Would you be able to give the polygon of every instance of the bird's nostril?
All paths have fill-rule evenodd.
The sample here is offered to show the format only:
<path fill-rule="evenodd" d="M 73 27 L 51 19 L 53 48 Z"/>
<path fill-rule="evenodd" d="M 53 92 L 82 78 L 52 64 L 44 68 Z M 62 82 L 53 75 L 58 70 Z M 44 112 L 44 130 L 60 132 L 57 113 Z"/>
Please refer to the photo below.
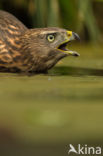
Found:
<path fill-rule="evenodd" d="M 72 34 L 68 34 L 69 38 L 71 35 Z"/>
<path fill-rule="evenodd" d="M 67 31 L 67 33 L 68 37 L 72 36 L 72 31 Z"/>

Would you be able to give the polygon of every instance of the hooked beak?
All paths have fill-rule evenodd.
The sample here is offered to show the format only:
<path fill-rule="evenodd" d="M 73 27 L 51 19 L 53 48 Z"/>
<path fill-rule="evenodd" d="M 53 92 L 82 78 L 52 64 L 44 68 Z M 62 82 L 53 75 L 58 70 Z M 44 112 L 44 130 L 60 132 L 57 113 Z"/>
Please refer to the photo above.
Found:
<path fill-rule="evenodd" d="M 78 34 L 73 32 L 71 33 L 73 34 L 70 33 L 71 34 L 70 41 L 72 40 L 76 40 L 80 41 L 80 38 Z M 69 36 L 69 32 L 68 30 L 67 33 Z"/>
<path fill-rule="evenodd" d="M 67 36 L 65 41 L 58 46 L 58 50 L 59 50 L 68 55 L 76 56 L 80 56 L 80 54 L 75 51 L 72 51 L 67 48 L 68 45 L 70 41 L 75 40 L 79 40 L 80 42 L 80 38 L 79 35 L 71 31 L 67 31 Z"/>

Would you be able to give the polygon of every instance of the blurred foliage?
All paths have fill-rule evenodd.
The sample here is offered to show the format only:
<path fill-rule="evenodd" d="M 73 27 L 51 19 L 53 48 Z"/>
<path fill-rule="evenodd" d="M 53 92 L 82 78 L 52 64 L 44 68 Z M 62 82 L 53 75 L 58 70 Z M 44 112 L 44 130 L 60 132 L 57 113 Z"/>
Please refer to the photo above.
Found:
<path fill-rule="evenodd" d="M 82 30 L 84 25 L 85 25 L 87 29 L 91 40 L 94 41 L 98 40 L 99 38 L 99 30 L 97 25 L 96 22 L 95 18 L 93 14 L 92 4 L 90 0 L 86 0 L 82 1 L 83 0 L 78 0 L 78 5 L 79 19 L 79 24 L 80 22 L 79 27 L 79 31 L 80 31 Z"/>
<path fill-rule="evenodd" d="M 84 40 L 91 41 L 98 41 L 102 40 L 101 34 L 103 27 L 102 20 L 102 16 L 99 12 L 103 6 L 103 0 L 14 0 L 0 0 L 0 8 L 4 10 L 6 10 L 10 12 L 16 16 L 26 24 L 29 28 L 36 27 L 44 27 L 53 26 L 64 27 L 64 28 L 78 32 L 82 37 Z M 99 7 L 95 8 L 97 7 L 94 8 L 94 3 L 96 7 L 99 3 L 100 3 Z M 99 20 L 98 18 L 95 14 L 99 14 Z M 102 24 L 102 28 L 101 26 Z"/>

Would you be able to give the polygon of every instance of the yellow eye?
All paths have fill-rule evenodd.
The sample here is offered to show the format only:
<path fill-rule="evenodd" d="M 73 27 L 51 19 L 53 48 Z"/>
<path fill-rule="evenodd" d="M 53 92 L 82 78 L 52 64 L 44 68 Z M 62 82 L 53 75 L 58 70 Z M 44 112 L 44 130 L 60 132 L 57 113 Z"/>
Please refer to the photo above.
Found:
<path fill-rule="evenodd" d="M 49 42 L 53 42 L 55 38 L 54 35 L 50 34 L 50 36 L 49 34 L 47 38 Z"/>

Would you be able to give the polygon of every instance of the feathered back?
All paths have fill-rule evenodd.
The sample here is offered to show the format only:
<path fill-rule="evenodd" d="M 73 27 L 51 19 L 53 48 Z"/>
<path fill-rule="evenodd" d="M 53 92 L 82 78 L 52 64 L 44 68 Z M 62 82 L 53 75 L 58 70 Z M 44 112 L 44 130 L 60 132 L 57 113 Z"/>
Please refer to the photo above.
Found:
<path fill-rule="evenodd" d="M 8 67 L 12 67 L 12 62 L 13 60 L 15 65 L 15 62 L 16 64 L 15 59 L 17 56 L 19 57 L 20 39 L 19 39 L 23 32 L 24 33 L 27 29 L 27 27 L 15 17 L 11 14 L 7 12 L 3 11 L 0 11 L 0 66 L 4 66 L 10 68 Z"/>

